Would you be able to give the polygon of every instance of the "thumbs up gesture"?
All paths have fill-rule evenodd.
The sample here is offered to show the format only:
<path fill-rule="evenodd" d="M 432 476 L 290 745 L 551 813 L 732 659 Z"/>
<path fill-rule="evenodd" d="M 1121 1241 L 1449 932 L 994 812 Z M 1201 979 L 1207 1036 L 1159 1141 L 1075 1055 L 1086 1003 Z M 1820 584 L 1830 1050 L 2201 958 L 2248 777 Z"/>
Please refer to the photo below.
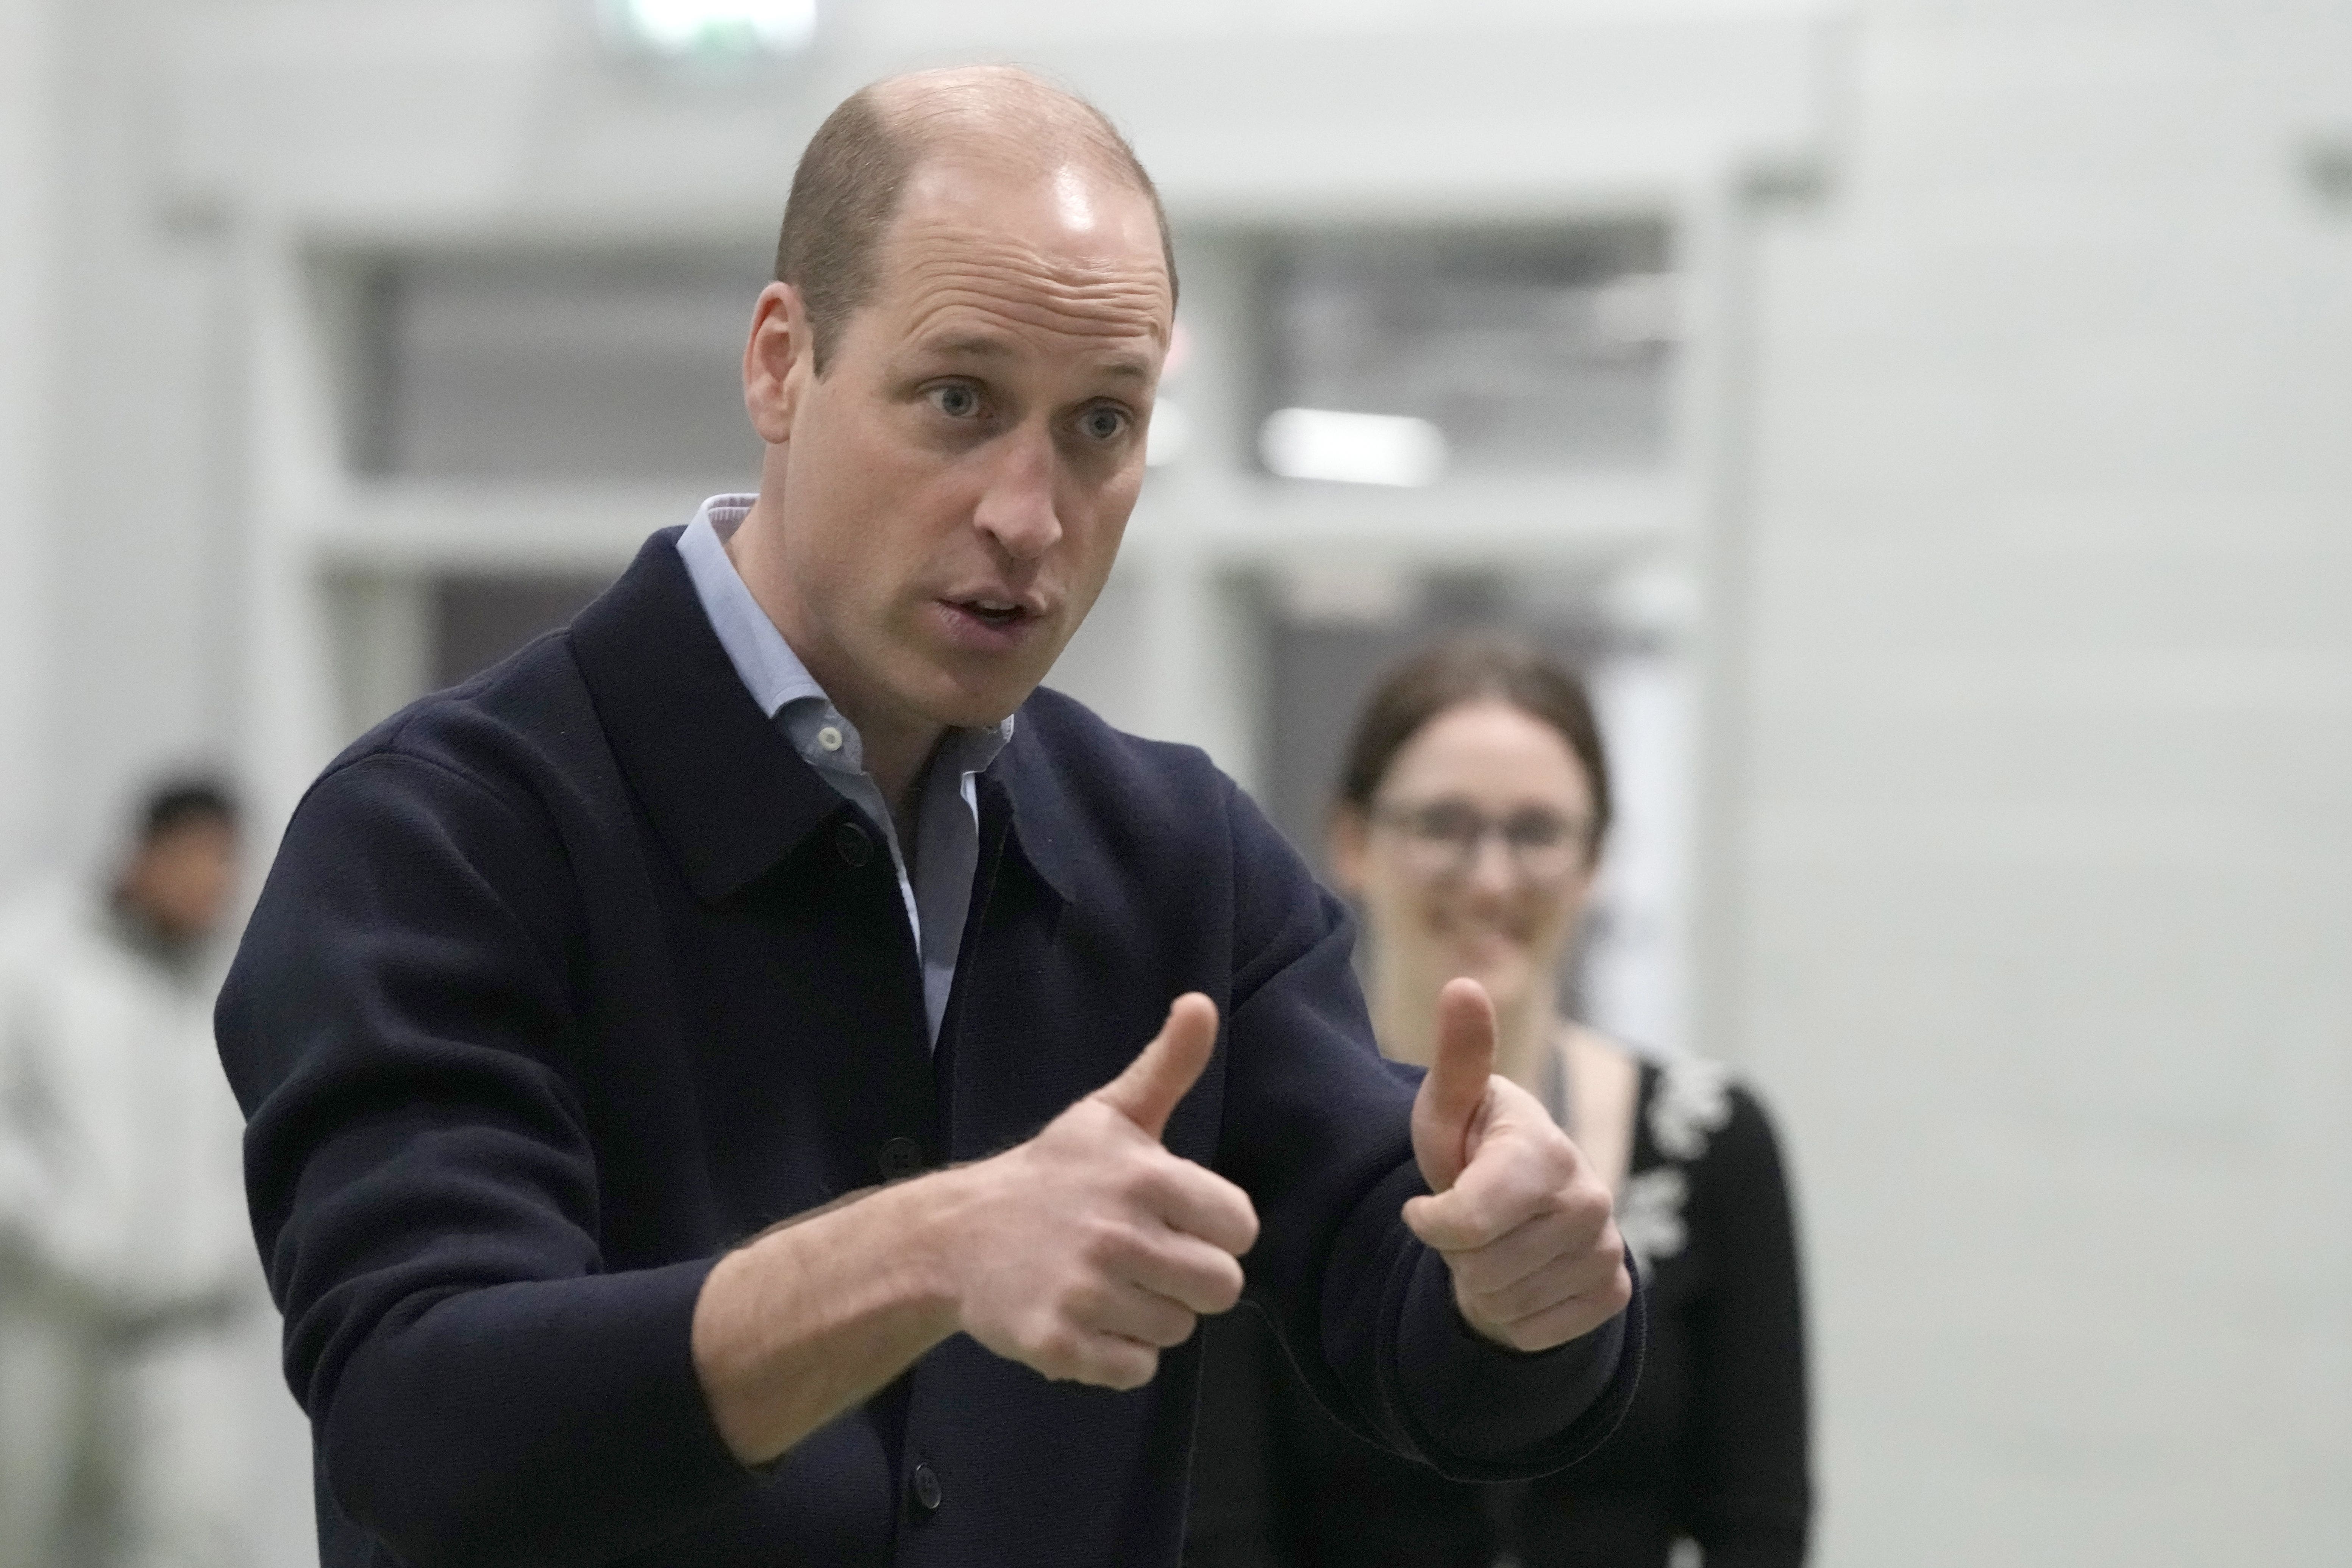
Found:
<path fill-rule="evenodd" d="M 1122 1389 L 1139 1387 L 1156 1373 L 1159 1352 L 1188 1340 L 1201 1315 L 1227 1311 L 1238 1300 L 1244 1279 L 1238 1259 L 1257 1238 L 1257 1216 L 1243 1190 L 1205 1168 L 1170 1153 L 1160 1142 L 1169 1117 L 1208 1065 L 1217 1035 L 1216 1006 L 1202 994 L 1178 997 L 1161 1031 L 1117 1079 L 1071 1106 L 1034 1138 L 992 1159 L 941 1174 L 957 1182 L 950 1242 L 958 1327 L 993 1352 L 1052 1377 Z"/>
<path fill-rule="evenodd" d="M 1496 1026 L 1492 1003 L 1477 982 L 1457 978 L 1441 992 L 1437 1055 L 1417 1095 L 1412 1117 L 1412 1147 L 1432 1195 L 1413 1197 L 1402 1207 L 1405 1223 L 1450 1265 L 1457 1307 L 1472 1328 L 1496 1343 L 1528 1352 L 1551 1348 L 1597 1329 L 1627 1305 L 1632 1289 L 1608 1192 L 1538 1100 L 1493 1072 Z"/>

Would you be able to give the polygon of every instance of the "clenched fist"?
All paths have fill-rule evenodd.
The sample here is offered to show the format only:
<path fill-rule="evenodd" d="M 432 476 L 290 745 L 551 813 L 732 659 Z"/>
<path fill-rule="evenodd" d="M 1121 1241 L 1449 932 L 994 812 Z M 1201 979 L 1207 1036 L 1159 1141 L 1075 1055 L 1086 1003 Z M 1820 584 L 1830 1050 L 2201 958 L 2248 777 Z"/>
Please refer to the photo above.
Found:
<path fill-rule="evenodd" d="M 1496 1025 L 1491 1000 L 1475 980 L 1451 982 L 1440 995 L 1438 1053 L 1415 1100 L 1412 1124 L 1415 1154 L 1433 1195 L 1411 1198 L 1402 1208 L 1406 1224 L 1450 1265 L 1457 1307 L 1472 1328 L 1496 1342 L 1524 1352 L 1551 1348 L 1591 1331 L 1624 1309 L 1631 1298 L 1631 1284 L 1608 1191 L 1538 1100 L 1493 1072 Z"/>

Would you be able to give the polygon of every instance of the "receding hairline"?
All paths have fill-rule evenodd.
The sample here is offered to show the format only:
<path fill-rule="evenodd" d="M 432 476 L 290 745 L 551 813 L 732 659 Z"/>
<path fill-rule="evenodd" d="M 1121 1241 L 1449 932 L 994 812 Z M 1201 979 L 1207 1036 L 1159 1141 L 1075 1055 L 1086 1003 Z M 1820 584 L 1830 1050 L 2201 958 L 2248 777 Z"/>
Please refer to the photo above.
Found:
<path fill-rule="evenodd" d="M 809 308 L 819 374 L 847 314 L 866 302 L 876 283 L 877 251 L 899 220 L 917 174 L 947 159 L 1048 177 L 1070 167 L 1145 198 L 1158 231 L 1169 309 L 1176 303 L 1178 283 L 1170 227 L 1157 189 L 1123 136 L 1105 114 L 1086 100 L 1019 67 L 951 67 L 883 79 L 852 92 L 829 116 L 802 157 L 779 242 L 775 277 L 800 287 Z"/>
<path fill-rule="evenodd" d="M 961 153 L 1001 151 L 1020 163 L 1045 170 L 1076 158 L 1126 184 L 1141 172 L 1122 135 L 1100 110 L 1079 96 L 1017 66 L 942 68 L 885 78 L 859 89 L 851 99 L 863 99 L 887 132 L 898 140 L 914 165 L 929 160 L 953 138 Z"/>
<path fill-rule="evenodd" d="M 1010 66 L 943 68 L 883 79 L 860 90 L 886 134 L 897 142 L 905 161 L 898 208 L 919 173 L 950 160 L 1049 177 L 1072 165 L 1148 200 L 1167 252 L 1169 230 L 1157 191 L 1123 135 L 1103 111 L 1087 100 L 1022 68 Z M 1172 255 L 1162 255 L 1172 298 L 1175 279 Z M 887 215 L 893 226 L 901 211 Z"/>

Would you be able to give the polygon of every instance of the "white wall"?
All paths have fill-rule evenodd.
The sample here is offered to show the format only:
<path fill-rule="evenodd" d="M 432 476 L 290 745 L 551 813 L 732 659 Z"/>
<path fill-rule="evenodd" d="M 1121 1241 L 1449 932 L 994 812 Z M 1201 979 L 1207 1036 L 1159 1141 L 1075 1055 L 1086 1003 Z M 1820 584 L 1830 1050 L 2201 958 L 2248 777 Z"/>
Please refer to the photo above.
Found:
<path fill-rule="evenodd" d="M 42 748 L 35 742 L 47 712 L 44 527 L 47 502 L 45 401 L 49 321 L 51 204 L 54 178 L 51 147 L 52 18 L 46 0 L 0 0 L 0 880 L 27 868 L 45 812 Z"/>
<path fill-rule="evenodd" d="M 2352 37 L 2342 7 L 2185 0 L 1874 5 L 1860 38 L 1853 116 L 1822 198 L 1767 214 L 1760 258 L 1747 850 L 1742 865 L 1738 1047 L 1785 1112 L 1803 1191 L 1822 1371 L 1828 1564 L 2317 1563 L 2352 1561 L 2352 215 L 2325 208 L 2300 177 L 2303 139 L 2352 100 Z"/>
<path fill-rule="evenodd" d="M 156 768 L 221 760 L 234 727 L 226 644 L 235 635 L 239 565 L 225 498 L 235 469 L 218 269 L 202 216 L 175 208 L 158 177 L 157 27 L 181 7 L 168 0 L 6 0 L 0 16 L 0 871 L 42 864 L 83 865 L 110 848 L 126 803 Z"/>

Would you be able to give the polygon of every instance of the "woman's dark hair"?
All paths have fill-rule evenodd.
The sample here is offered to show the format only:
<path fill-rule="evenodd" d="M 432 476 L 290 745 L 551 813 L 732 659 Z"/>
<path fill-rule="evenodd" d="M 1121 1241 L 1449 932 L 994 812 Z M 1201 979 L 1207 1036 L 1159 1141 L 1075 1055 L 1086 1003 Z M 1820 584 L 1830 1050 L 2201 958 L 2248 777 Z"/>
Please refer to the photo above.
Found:
<path fill-rule="evenodd" d="M 1360 713 L 1343 757 L 1338 796 L 1343 805 L 1366 812 L 1400 750 L 1432 720 L 1464 702 L 1491 699 L 1504 701 L 1558 730 L 1583 770 L 1591 794 L 1594 810 L 1587 854 L 1597 854 L 1612 820 L 1612 804 L 1606 754 L 1588 693 L 1580 679 L 1527 638 L 1497 634 L 1470 634 L 1441 642 L 1395 666 L 1374 689 Z"/>

